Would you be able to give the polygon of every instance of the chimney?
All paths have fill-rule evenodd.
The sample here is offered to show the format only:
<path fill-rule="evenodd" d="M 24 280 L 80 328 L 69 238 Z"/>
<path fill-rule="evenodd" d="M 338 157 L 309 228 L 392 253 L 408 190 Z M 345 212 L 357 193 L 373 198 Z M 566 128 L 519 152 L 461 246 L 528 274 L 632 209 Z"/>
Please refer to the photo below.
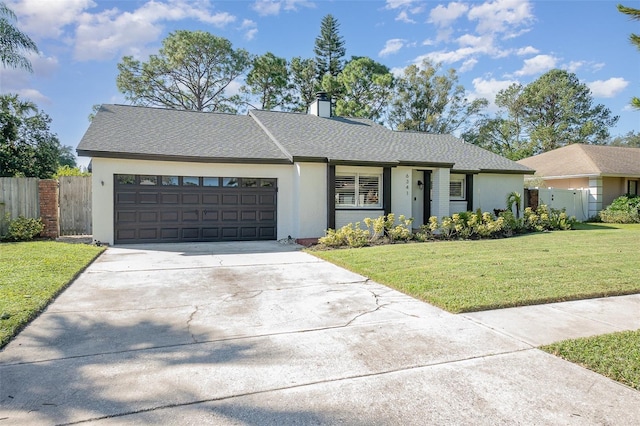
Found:
<path fill-rule="evenodd" d="M 309 106 L 308 113 L 320 117 L 327 118 L 331 117 L 331 101 L 326 92 L 317 92 L 316 96 L 316 100 Z"/>

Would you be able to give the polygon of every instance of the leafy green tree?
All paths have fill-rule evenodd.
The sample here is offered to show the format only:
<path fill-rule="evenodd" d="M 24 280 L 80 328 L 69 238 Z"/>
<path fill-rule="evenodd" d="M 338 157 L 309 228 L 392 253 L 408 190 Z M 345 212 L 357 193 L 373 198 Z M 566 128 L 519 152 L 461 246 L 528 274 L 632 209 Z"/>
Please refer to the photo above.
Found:
<path fill-rule="evenodd" d="M 323 17 L 321 24 L 320 35 L 316 37 L 314 51 L 316 58 L 318 78 L 322 79 L 325 74 L 329 74 L 333 77 L 337 77 L 342 70 L 343 66 L 342 58 L 345 56 L 346 51 L 344 39 L 339 35 L 339 24 L 336 18 L 329 14 Z"/>
<path fill-rule="evenodd" d="M 389 122 L 391 127 L 398 130 L 445 134 L 451 133 L 470 124 L 473 118 L 478 116 L 488 104 L 487 99 L 481 98 L 470 101 L 466 98 L 464 86 L 458 84 L 458 76 L 453 68 L 440 74 L 440 65 L 425 60 L 420 68 L 416 65 L 411 65 L 405 69 L 403 75 L 396 79 L 396 88 L 389 115 Z"/>
<path fill-rule="evenodd" d="M 16 28 L 13 24 L 16 20 L 16 16 L 14 12 L 6 6 L 5 2 L 0 2 L 0 60 L 5 67 L 24 69 L 32 73 L 32 66 L 30 62 L 24 55 L 29 52 L 39 53 L 36 45 L 27 35 Z"/>
<path fill-rule="evenodd" d="M 295 57 L 291 60 L 290 67 L 290 79 L 291 101 L 290 110 L 298 112 L 307 112 L 309 105 L 316 99 L 316 94 L 320 89 L 320 84 L 317 78 L 317 65 L 314 59 L 304 59 L 300 57 Z"/>
<path fill-rule="evenodd" d="M 628 7 L 618 4 L 617 7 L 618 11 L 629 16 L 632 20 L 640 20 L 640 9 Z M 634 45 L 640 50 L 640 35 L 638 34 L 632 33 L 629 37 L 630 42 Z M 633 97 L 631 101 L 631 105 L 636 109 L 640 109 L 640 97 Z"/>
<path fill-rule="evenodd" d="M 624 135 L 620 135 L 613 138 L 609 141 L 609 145 L 614 146 L 629 147 L 640 148 L 640 133 L 632 130 Z"/>
<path fill-rule="evenodd" d="M 350 61 L 336 79 L 342 88 L 342 97 L 336 101 L 336 114 L 340 116 L 346 116 L 368 118 L 374 120 L 379 120 L 392 95 L 394 77 L 386 66 L 366 57 L 360 57 Z"/>
<path fill-rule="evenodd" d="M 49 127 L 51 120 L 48 115 L 38 109 L 34 103 L 20 100 L 16 94 L 0 95 L 0 176 L 7 177 L 21 176 L 28 177 L 49 178 L 58 170 L 61 153 L 61 147 L 56 135 L 50 132 Z"/>
<path fill-rule="evenodd" d="M 77 165 L 76 158 L 73 151 L 73 147 L 64 145 L 60 147 L 59 162 L 59 166 L 66 166 L 74 169 Z"/>
<path fill-rule="evenodd" d="M 141 62 L 130 56 L 124 57 L 118 65 L 117 87 L 133 104 L 140 105 L 162 106 L 170 108 L 201 111 L 237 112 L 238 95 L 228 96 L 224 92 L 235 79 L 246 72 L 251 63 L 252 57 L 245 49 L 234 50 L 230 41 L 203 31 L 192 31 L 180 30 L 172 33 L 163 42 L 163 46 L 157 55 L 150 55 L 148 62 Z"/>
<path fill-rule="evenodd" d="M 544 74 L 536 80 L 525 87 L 521 95 L 523 107 L 523 123 L 526 129 L 534 154 L 549 151 L 573 143 L 580 143 L 601 144 L 606 143 L 609 136 L 609 128 L 615 125 L 620 117 L 611 115 L 611 111 L 603 105 L 599 104 L 594 106 L 590 89 L 585 84 L 580 82 L 576 75 L 565 70 L 555 69 Z"/>
<path fill-rule="evenodd" d="M 524 88 L 521 84 L 516 83 L 498 92 L 494 103 L 500 108 L 495 118 L 483 117 L 471 128 L 461 135 L 465 141 L 479 146 L 510 159 L 517 160 L 533 155 L 533 149 L 525 133 L 523 124 L 524 106 L 522 94 Z"/>
<path fill-rule="evenodd" d="M 285 58 L 276 57 L 273 53 L 269 52 L 254 59 L 252 69 L 248 74 L 246 80 L 246 84 L 242 89 L 246 94 L 257 96 L 260 103 L 260 109 L 267 110 L 271 110 L 275 108 L 282 107 L 290 102 L 289 83 L 289 71 L 287 61 Z"/>

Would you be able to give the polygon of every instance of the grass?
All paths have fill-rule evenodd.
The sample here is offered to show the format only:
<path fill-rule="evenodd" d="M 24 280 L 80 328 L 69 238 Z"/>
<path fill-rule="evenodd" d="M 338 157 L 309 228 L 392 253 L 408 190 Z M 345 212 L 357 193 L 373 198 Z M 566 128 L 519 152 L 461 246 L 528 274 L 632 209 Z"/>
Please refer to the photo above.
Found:
<path fill-rule="evenodd" d="M 640 293 L 640 281 L 637 276 L 638 265 L 637 254 L 640 250 L 640 225 L 585 224 L 572 231 L 558 231 L 550 233 L 539 233 L 497 240 L 435 242 L 387 245 L 355 249 L 312 251 L 314 255 L 368 277 L 373 280 L 440 307 L 451 312 L 456 313 L 606 296 Z"/>
<path fill-rule="evenodd" d="M 0 349 L 30 321 L 34 318 L 89 264 L 102 252 L 105 248 L 78 244 L 71 244 L 48 241 L 36 241 L 38 242 L 0 243 Z"/>
<path fill-rule="evenodd" d="M 541 347 L 541 349 L 587 368 L 640 391 L 640 330 L 615 333 L 594 337 L 568 340 Z"/>

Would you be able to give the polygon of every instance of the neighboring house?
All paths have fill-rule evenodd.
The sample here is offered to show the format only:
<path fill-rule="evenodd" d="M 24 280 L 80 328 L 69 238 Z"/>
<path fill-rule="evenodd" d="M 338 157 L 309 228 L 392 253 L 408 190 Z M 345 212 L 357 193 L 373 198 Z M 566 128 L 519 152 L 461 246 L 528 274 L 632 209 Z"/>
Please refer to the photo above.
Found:
<path fill-rule="evenodd" d="M 640 148 L 633 148 L 593 145 L 579 144 L 572 144 L 561 148 L 534 156 L 519 160 L 518 163 L 536 170 L 535 176 L 527 178 L 541 187 L 545 188 L 568 189 L 587 189 L 589 193 L 588 217 L 594 217 L 600 211 L 610 205 L 613 200 L 622 195 L 629 194 L 640 195 Z"/>
<path fill-rule="evenodd" d="M 330 117 L 330 101 L 320 94 L 307 114 L 252 110 L 245 116 L 119 105 L 102 105 L 77 148 L 79 155 L 92 157 L 93 195 L 93 234 L 95 239 L 110 243 L 248 240 L 321 237 L 325 230 L 391 212 L 415 218 L 414 227 L 427 223 L 431 214 L 440 217 L 457 212 L 480 208 L 486 211 L 504 207 L 507 194 L 512 191 L 522 191 L 525 174 L 532 174 L 533 170 L 448 135 L 395 132 L 366 119 Z"/>

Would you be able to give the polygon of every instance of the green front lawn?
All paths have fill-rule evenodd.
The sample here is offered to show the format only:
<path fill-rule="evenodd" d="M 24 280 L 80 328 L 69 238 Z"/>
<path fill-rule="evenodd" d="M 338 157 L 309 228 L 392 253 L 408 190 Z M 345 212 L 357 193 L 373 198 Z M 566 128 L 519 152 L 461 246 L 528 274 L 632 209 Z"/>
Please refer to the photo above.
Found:
<path fill-rule="evenodd" d="M 541 347 L 541 349 L 587 368 L 640 391 L 640 330 L 636 330 L 580 339 L 564 341 Z"/>
<path fill-rule="evenodd" d="M 356 249 L 312 251 L 314 255 L 368 277 L 373 280 L 455 313 L 624 294 L 640 293 L 640 281 L 638 275 L 640 244 L 640 225 L 578 224 L 578 230 L 531 234 L 505 239 L 469 241 L 450 241 L 386 245 Z"/>
<path fill-rule="evenodd" d="M 104 250 L 104 247 L 98 247 L 81 244 L 71 244 L 48 241 L 37 241 L 39 242 L 0 243 L 0 349 L 31 320 L 46 307 L 49 302 Z"/>

